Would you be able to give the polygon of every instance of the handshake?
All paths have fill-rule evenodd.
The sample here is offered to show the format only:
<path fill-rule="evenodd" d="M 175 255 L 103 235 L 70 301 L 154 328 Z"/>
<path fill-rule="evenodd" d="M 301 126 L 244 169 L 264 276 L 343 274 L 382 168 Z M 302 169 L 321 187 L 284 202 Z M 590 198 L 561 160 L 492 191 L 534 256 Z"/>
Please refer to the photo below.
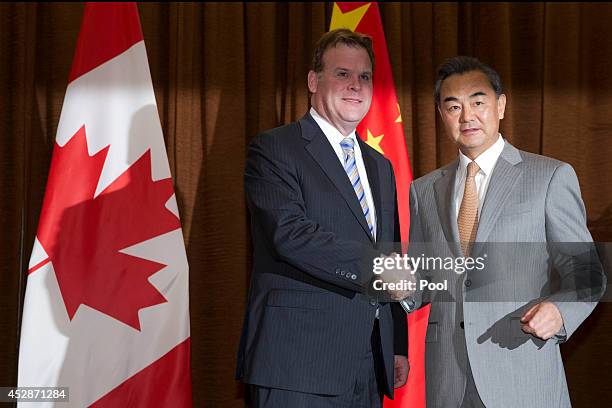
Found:
<path fill-rule="evenodd" d="M 387 256 L 382 255 L 374 259 L 374 263 L 373 273 L 376 275 L 371 285 L 376 292 L 386 291 L 393 301 L 399 301 L 403 300 L 415 294 L 417 287 L 417 278 L 414 270 L 408 262 L 397 253 L 392 253 Z"/>

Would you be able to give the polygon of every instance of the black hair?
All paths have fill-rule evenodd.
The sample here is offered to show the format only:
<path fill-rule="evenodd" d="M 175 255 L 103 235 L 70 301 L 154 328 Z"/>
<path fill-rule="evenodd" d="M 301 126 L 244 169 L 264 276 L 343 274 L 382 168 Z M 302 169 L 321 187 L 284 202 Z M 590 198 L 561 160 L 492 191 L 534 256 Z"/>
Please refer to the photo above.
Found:
<path fill-rule="evenodd" d="M 486 75 L 490 83 L 492 88 L 495 92 L 497 99 L 504 92 L 499 74 L 492 68 L 473 57 L 465 56 L 457 56 L 446 60 L 438 67 L 434 91 L 435 102 L 439 107 L 440 103 L 440 90 L 442 82 L 451 75 L 460 74 L 473 71 L 479 71 Z"/>

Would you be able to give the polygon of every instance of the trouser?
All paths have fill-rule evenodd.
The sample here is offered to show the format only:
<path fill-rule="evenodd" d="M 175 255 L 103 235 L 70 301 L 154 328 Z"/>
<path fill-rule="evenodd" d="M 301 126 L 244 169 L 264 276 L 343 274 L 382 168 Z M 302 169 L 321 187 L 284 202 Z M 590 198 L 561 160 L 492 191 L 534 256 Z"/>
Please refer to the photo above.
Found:
<path fill-rule="evenodd" d="M 480 397 L 474 381 L 470 363 L 468 357 L 467 361 L 466 378 L 466 387 L 464 397 L 460 408 L 486 408 L 482 401 Z"/>

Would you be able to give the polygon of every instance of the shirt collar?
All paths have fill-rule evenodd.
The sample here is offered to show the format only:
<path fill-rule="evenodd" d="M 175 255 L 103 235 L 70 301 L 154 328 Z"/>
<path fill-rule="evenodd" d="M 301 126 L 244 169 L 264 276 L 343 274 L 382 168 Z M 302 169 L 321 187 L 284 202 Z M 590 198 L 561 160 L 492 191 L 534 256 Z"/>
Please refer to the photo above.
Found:
<path fill-rule="evenodd" d="M 478 165 L 481 171 L 487 176 L 491 174 L 496 163 L 504 148 L 505 143 L 501 134 L 498 134 L 498 138 L 496 142 L 481 154 L 474 160 Z M 463 172 L 472 160 L 459 151 L 460 168 Z"/>
<path fill-rule="evenodd" d="M 325 119 L 312 107 L 310 107 L 310 114 L 323 132 L 330 142 L 339 145 L 345 137 L 344 135 Z M 356 134 L 354 130 L 353 132 L 346 137 L 352 138 L 356 146 L 357 145 Z"/>

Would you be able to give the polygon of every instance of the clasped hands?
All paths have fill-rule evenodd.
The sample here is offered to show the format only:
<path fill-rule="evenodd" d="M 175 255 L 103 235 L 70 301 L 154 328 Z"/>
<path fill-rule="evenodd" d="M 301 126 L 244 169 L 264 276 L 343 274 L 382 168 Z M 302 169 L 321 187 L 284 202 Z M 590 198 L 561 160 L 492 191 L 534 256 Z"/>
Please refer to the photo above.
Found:
<path fill-rule="evenodd" d="M 384 289 L 388 293 L 392 300 L 399 301 L 407 298 L 416 292 L 416 277 L 410 265 L 405 264 L 401 265 L 398 259 L 401 256 L 396 253 L 392 253 L 386 256 L 381 256 L 382 261 L 382 265 L 384 265 L 383 271 L 378 275 L 378 279 L 382 281 L 384 285 Z"/>

